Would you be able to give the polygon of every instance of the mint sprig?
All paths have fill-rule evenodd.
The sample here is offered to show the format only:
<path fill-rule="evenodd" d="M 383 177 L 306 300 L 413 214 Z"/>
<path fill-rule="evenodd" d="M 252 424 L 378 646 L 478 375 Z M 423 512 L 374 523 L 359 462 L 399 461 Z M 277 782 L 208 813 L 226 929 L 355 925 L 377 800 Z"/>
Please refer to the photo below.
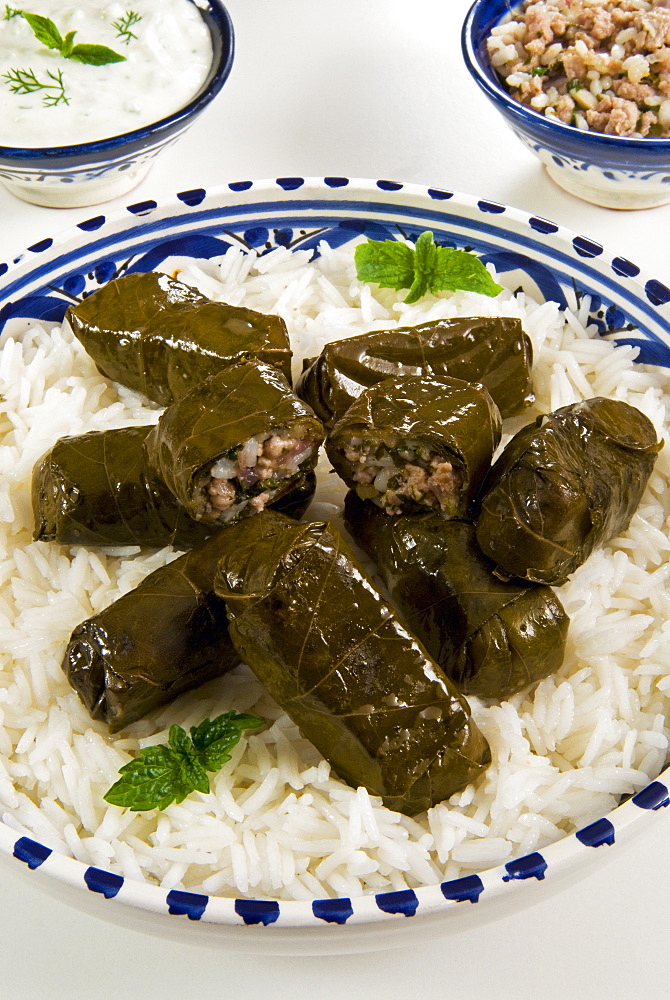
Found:
<path fill-rule="evenodd" d="M 265 721 L 254 716 L 230 711 L 212 719 L 207 719 L 190 729 L 190 735 L 180 726 L 174 725 L 170 728 L 167 746 L 161 744 L 140 749 L 138 757 L 119 768 L 121 777 L 104 796 L 105 801 L 137 812 L 155 809 L 163 810 L 173 802 L 179 803 L 193 791 L 209 793 L 210 784 L 207 772 L 217 771 L 231 756 L 230 751 L 237 743 L 245 730 L 256 728 Z"/>
<path fill-rule="evenodd" d="M 74 44 L 74 37 L 77 31 L 70 31 L 63 37 L 56 25 L 50 18 L 18 9 L 6 7 L 5 19 L 19 15 L 29 24 L 36 39 L 47 48 L 55 50 L 65 58 L 93 65 L 100 65 L 122 61 L 125 61 L 125 57 L 106 46 L 88 43 Z"/>
<path fill-rule="evenodd" d="M 502 290 L 476 255 L 470 252 L 438 246 L 434 241 L 432 231 L 425 231 L 418 237 L 413 248 L 407 244 L 396 240 L 375 241 L 371 239 L 355 248 L 355 263 L 359 280 L 378 283 L 381 288 L 410 289 L 404 303 L 414 303 L 428 292 L 465 290 L 495 296 Z"/>

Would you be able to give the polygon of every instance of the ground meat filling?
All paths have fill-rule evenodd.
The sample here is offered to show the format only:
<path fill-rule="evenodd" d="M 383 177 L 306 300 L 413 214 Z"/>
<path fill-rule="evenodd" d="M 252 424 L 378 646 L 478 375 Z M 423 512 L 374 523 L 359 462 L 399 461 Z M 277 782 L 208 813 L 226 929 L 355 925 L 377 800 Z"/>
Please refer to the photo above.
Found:
<path fill-rule="evenodd" d="M 211 519 L 216 516 L 226 522 L 247 507 L 259 512 L 269 503 L 286 480 L 297 476 L 303 463 L 312 458 L 317 444 L 313 438 L 306 433 L 276 429 L 271 434 L 251 438 L 237 449 L 219 458 L 209 471 L 209 478 L 205 488 L 206 498 L 205 517 Z"/>
<path fill-rule="evenodd" d="M 357 493 L 364 499 L 371 499 L 390 514 L 397 514 L 419 507 L 436 509 L 449 514 L 454 512 L 461 484 L 459 473 L 445 456 L 431 451 L 421 444 L 409 441 L 383 442 L 376 439 L 353 439 L 344 450 L 344 456 L 350 464 L 352 481 L 356 484 Z"/>
<path fill-rule="evenodd" d="M 612 135 L 639 138 L 670 138 L 670 0 L 526 0 L 491 31 L 487 44 L 492 66 L 504 81 L 515 99 L 546 116 L 581 129 Z"/>

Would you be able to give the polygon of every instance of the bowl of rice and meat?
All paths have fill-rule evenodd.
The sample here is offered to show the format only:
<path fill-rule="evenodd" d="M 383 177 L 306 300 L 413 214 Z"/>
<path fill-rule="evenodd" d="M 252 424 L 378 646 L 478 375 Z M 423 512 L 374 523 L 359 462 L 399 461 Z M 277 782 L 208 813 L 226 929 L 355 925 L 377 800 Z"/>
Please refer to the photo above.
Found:
<path fill-rule="evenodd" d="M 667 447 L 670 289 L 625 258 L 544 219 L 474 197 L 390 181 L 291 177 L 182 191 L 173 202 L 132 204 L 124 214 L 98 215 L 0 265 L 0 376 L 4 405 L 0 510 L 4 534 L 0 684 L 0 855 L 33 882 L 80 909 L 148 932 L 249 951 L 306 954 L 365 951 L 498 919 L 577 879 L 652 822 L 670 801 L 665 777 L 670 717 L 670 663 L 666 643 L 670 453 Z M 66 313 L 92 313 L 96 292 L 151 272 L 187 286 L 204 301 L 283 321 L 292 353 L 292 381 L 300 396 L 296 421 L 252 429 L 250 438 L 222 436 L 224 456 L 209 444 L 213 410 L 178 423 L 174 455 L 204 418 L 207 450 L 183 461 L 183 483 L 205 463 L 248 490 L 230 525 L 191 520 L 163 482 L 150 492 L 151 524 L 133 515 L 118 533 L 98 510 L 99 524 L 82 536 L 80 506 L 43 534 L 31 507 L 31 482 L 77 480 L 78 451 L 104 442 L 104 458 L 86 460 L 87 478 L 108 480 L 112 463 L 139 468 L 164 432 L 162 461 L 170 462 L 171 412 L 189 414 L 191 393 L 156 369 L 149 395 L 177 389 L 159 402 L 104 375 L 66 320 Z M 542 451 L 555 421 L 594 435 L 592 465 L 602 468 L 601 436 L 619 457 L 619 482 L 638 476 L 640 503 L 591 543 L 566 574 L 505 581 L 504 557 L 495 580 L 459 505 L 460 491 L 477 490 L 492 458 L 536 421 Z M 195 746 L 213 719 L 241 712 L 239 741 L 194 789 L 150 807 L 123 807 L 109 795 L 120 773 L 190 732 Z M 487 290 L 429 291 L 417 296 L 359 277 L 356 253 L 367 244 L 409 250 L 430 231 L 438 252 L 474 254 L 486 270 Z M 496 360 L 495 324 L 515 338 L 515 356 L 532 365 L 530 386 L 522 373 L 509 377 L 501 398 L 492 361 L 476 405 L 493 414 L 489 442 L 478 444 L 480 416 L 435 444 L 439 410 L 422 398 L 429 384 L 469 400 L 466 369 L 448 377 L 444 363 L 456 338 Z M 332 471 L 324 448 L 315 467 L 311 407 L 325 426 L 332 458 L 340 447 L 351 490 Z M 285 453 L 295 492 L 263 497 L 266 444 L 269 469 Z M 395 648 L 401 673 L 391 693 L 370 668 Z M 454 614 L 438 620 L 420 571 L 427 569 Z M 595 525 L 614 496 L 595 483 L 587 495 Z M 457 688 L 442 673 L 442 647 L 458 645 Z M 144 669 L 123 671 L 133 635 L 144 649 Z M 101 666 L 115 628 L 122 640 L 101 689 Z M 458 594 L 463 580 L 484 581 L 485 603 Z M 452 556 L 443 560 L 442 526 L 455 512 Z M 185 620 L 204 633 L 208 653 L 194 655 Z M 235 355 L 226 371 L 272 368 Z M 505 633 L 512 657 L 497 667 L 486 649 L 499 651 Z M 164 661 L 177 647 L 194 680 Z M 632 446 L 645 451 L 643 479 L 630 466 Z M 226 427 L 239 416 L 237 403 L 220 417 Z M 57 486 L 66 506 L 79 491 Z M 424 366 L 431 335 L 438 360 Z M 175 607 L 164 630 L 165 594 Z M 376 418 L 361 434 L 358 413 Z M 582 533 L 583 507 L 569 531 Z M 535 666 L 517 652 L 532 646 Z"/>
<path fill-rule="evenodd" d="M 462 45 L 465 62 L 475 81 L 525 145 L 542 161 L 553 180 L 567 191 L 594 204 L 612 208 L 646 208 L 670 202 L 670 156 L 667 140 L 670 136 L 670 6 L 663 0 L 526 0 L 518 5 L 505 0 L 476 0 L 463 24 Z"/>

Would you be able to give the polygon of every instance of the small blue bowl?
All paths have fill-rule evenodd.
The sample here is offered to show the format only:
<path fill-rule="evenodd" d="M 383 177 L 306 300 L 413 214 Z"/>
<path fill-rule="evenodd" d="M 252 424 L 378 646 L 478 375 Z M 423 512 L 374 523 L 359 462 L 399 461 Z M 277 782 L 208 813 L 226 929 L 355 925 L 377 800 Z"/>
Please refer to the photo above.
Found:
<path fill-rule="evenodd" d="M 221 0 L 193 0 L 211 33 L 213 59 L 209 74 L 197 94 L 183 107 L 153 123 L 107 139 L 57 147 L 27 148 L 0 146 L 0 182 L 15 196 L 25 201 L 44 206 L 70 208 L 96 204 L 125 194 L 137 185 L 149 171 L 154 159 L 162 149 L 173 142 L 191 125 L 222 88 L 231 71 L 234 54 L 234 32 L 230 15 Z"/>
<path fill-rule="evenodd" d="M 466 17 L 462 31 L 462 49 L 467 67 L 476 82 L 526 147 L 540 159 L 555 182 L 570 193 L 588 202 L 609 208 L 632 209 L 655 207 L 670 202 L 670 139 L 637 139 L 584 131 L 547 118 L 542 114 L 522 105 L 508 93 L 490 63 L 485 42 L 491 31 L 515 5 L 508 0 L 476 0 Z"/>

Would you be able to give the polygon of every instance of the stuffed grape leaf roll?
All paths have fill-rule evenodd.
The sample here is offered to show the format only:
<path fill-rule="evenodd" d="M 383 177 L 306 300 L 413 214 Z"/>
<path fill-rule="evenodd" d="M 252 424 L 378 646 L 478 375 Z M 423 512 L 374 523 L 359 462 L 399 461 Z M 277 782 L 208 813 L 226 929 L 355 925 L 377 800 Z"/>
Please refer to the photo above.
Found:
<path fill-rule="evenodd" d="M 67 310 L 66 319 L 103 376 L 141 393 L 164 407 L 180 398 L 213 372 L 246 356 L 252 356 L 277 367 L 291 380 L 291 351 L 285 323 L 280 317 L 262 314 L 246 308 L 208 299 L 193 288 L 165 274 L 150 272 L 126 274 L 113 280 Z"/>
<path fill-rule="evenodd" d="M 93 718 L 106 721 L 111 732 L 116 732 L 184 692 L 219 676 L 240 662 L 229 635 L 225 604 L 212 590 L 218 560 L 231 543 L 227 530 L 221 530 L 197 547 L 147 576 L 141 583 L 98 614 L 81 623 L 72 633 L 62 663 L 65 674 Z"/>
<path fill-rule="evenodd" d="M 371 499 L 391 514 L 433 508 L 448 516 L 462 516 L 480 489 L 501 436 L 502 422 L 497 408 L 484 386 L 447 377 L 401 376 L 385 380 L 363 392 L 331 430 L 326 441 L 326 452 L 335 469 L 349 487 L 355 488 L 361 498 Z"/>
<path fill-rule="evenodd" d="M 61 438 L 35 466 L 32 483 L 32 501 L 34 521 L 34 540 L 55 541 L 63 544 L 95 546 L 134 545 L 160 547 L 170 544 L 181 549 L 189 549 L 211 535 L 218 524 L 194 520 L 147 462 L 144 443 L 154 425 L 143 425 L 118 428 Z M 308 473 L 304 480 L 276 501 L 277 507 L 290 516 L 301 517 L 315 492 L 316 482 L 314 473 Z"/>
<path fill-rule="evenodd" d="M 148 462 L 194 520 L 210 523 L 227 523 L 262 509 L 302 484 L 313 470 L 324 435 L 323 427 L 308 406 L 295 395 L 283 375 L 274 367 L 250 359 L 236 363 L 214 374 L 165 410 L 144 443 Z"/>
<path fill-rule="evenodd" d="M 352 490 L 345 499 L 345 525 L 355 540 L 374 563 L 392 601 L 409 627 L 462 693 L 501 700 L 558 669 L 563 661 L 569 620 L 558 597 L 550 587 L 518 581 L 505 583 L 494 576 L 491 563 L 483 556 L 477 544 L 472 522 L 446 518 L 435 512 L 389 518 L 377 505 L 359 499 Z"/>
<path fill-rule="evenodd" d="M 491 760 L 486 740 L 471 720 L 469 706 L 418 641 L 407 632 L 366 573 L 342 535 L 326 522 L 295 524 L 267 510 L 232 527 L 236 543 L 221 558 L 214 588 L 227 604 L 231 637 L 240 655 L 267 690 L 345 781 L 381 796 L 388 807 L 413 815 L 430 807 L 471 782 Z"/>
<path fill-rule="evenodd" d="M 476 528 L 477 540 L 484 554 L 494 562 L 496 574 L 502 579 L 516 577 L 548 584 L 562 584 L 585 560 L 592 551 L 625 530 L 637 508 L 662 445 L 650 420 L 638 409 L 621 400 L 597 397 L 561 408 L 520 430 L 511 440 L 494 465 L 483 488 Z"/>
<path fill-rule="evenodd" d="M 504 418 L 518 413 L 533 400 L 531 375 L 532 345 L 517 318 L 460 317 L 434 321 L 415 326 L 367 333 L 326 344 L 318 358 L 304 359 L 302 373 L 296 386 L 297 394 L 311 405 L 317 416 L 328 426 L 340 418 L 363 390 L 391 377 L 406 375 L 440 378 L 444 376 L 484 384 Z"/>

